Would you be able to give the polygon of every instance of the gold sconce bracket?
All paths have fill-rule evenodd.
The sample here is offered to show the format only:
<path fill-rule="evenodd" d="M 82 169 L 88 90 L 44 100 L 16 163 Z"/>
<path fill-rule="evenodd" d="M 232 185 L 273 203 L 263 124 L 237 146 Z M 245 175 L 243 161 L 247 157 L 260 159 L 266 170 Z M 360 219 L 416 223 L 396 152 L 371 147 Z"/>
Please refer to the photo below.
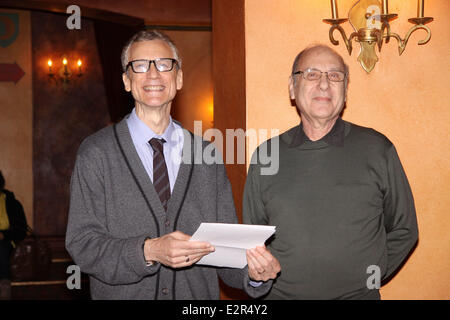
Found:
<path fill-rule="evenodd" d="M 383 22 L 382 32 L 383 36 L 386 40 L 386 43 L 388 43 L 390 37 L 394 37 L 397 40 L 398 44 L 399 55 L 403 55 L 402 54 L 406 48 L 406 46 L 411 35 L 416 31 L 420 29 L 427 31 L 427 35 L 425 39 L 419 41 L 417 45 L 423 45 L 427 43 L 431 38 L 431 31 L 429 27 L 424 25 L 434 20 L 432 17 L 422 17 L 412 18 L 408 19 L 409 22 L 415 24 L 415 26 L 411 27 L 406 34 L 403 40 L 398 34 L 390 32 L 389 17 L 384 17 L 393 15 L 380 15 Z M 386 35 L 384 32 L 385 28 L 387 30 Z"/>
<path fill-rule="evenodd" d="M 415 17 L 417 18 L 412 18 L 408 19 L 408 21 L 414 24 L 419 25 L 424 25 L 428 23 L 433 21 L 434 19 L 431 17 L 425 17 L 419 18 Z"/>
<path fill-rule="evenodd" d="M 389 22 L 397 18 L 399 16 L 396 14 L 381 14 L 380 16 L 380 20 L 382 24 L 381 29 L 381 34 L 384 35 L 384 31 L 387 30 L 386 34 L 387 35 L 382 37 L 386 39 L 385 42 L 388 43 L 389 43 L 391 31 L 390 30 L 390 26 Z M 383 40 L 382 42 L 382 38 L 379 44 L 379 51 L 381 51 Z"/>
<path fill-rule="evenodd" d="M 417 45 L 422 45 L 427 43 L 431 38 L 431 30 L 426 26 L 421 24 L 413 27 L 408 31 L 405 37 L 405 39 L 402 39 L 398 34 L 394 33 L 390 33 L 389 35 L 385 35 L 384 37 L 390 36 L 396 38 L 398 42 L 398 45 L 399 55 L 403 55 L 402 54 L 406 48 L 406 46 L 410 37 L 412 33 L 416 31 L 416 30 L 423 29 L 427 31 L 427 35 L 425 39 L 419 41 Z"/>
<path fill-rule="evenodd" d="M 333 25 L 330 27 L 329 34 L 329 38 L 333 45 L 339 45 L 339 41 L 334 38 L 333 34 L 335 30 L 338 30 L 340 33 L 348 51 L 349 55 L 351 55 L 352 51 L 352 44 L 351 40 L 355 33 L 351 33 L 350 38 L 347 38 L 345 31 L 340 25 L 341 24 L 349 20 L 347 19 L 323 19 L 324 22 Z"/>
<path fill-rule="evenodd" d="M 427 33 L 426 38 L 418 42 L 419 46 L 425 44 L 431 39 L 431 31 L 429 27 L 424 25 L 433 21 L 433 17 L 424 17 L 424 0 L 418 0 L 418 10 L 417 17 L 408 19 L 414 26 L 410 28 L 403 39 L 397 33 L 391 32 L 390 22 L 398 17 L 398 14 L 388 12 L 388 0 L 382 0 L 382 4 L 379 0 L 360 0 L 356 1 L 349 12 L 349 19 L 338 19 L 337 0 L 331 0 L 332 19 L 323 19 L 323 22 L 330 24 L 329 36 L 330 42 L 334 45 L 339 45 L 339 41 L 334 38 L 333 34 L 336 29 L 340 32 L 350 56 L 352 52 L 352 41 L 354 40 L 360 44 L 361 49 L 358 60 L 365 71 L 369 73 L 374 67 L 378 59 L 375 50 L 375 44 L 377 44 L 380 53 L 384 42 L 388 44 L 391 37 L 397 39 L 399 55 L 403 53 L 410 37 L 417 29 L 424 29 Z M 355 31 L 347 38 L 344 30 L 340 24 L 349 21 Z"/>

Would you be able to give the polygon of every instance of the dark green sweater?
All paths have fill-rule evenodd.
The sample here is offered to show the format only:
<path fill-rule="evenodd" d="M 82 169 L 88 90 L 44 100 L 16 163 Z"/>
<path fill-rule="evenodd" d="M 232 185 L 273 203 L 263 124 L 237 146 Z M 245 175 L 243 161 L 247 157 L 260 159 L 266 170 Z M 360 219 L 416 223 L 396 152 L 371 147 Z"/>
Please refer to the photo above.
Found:
<path fill-rule="evenodd" d="M 371 129 L 361 127 L 339 119 L 332 130 L 320 141 L 310 141 L 304 133 L 301 124 L 261 145 L 253 155 L 245 187 L 243 213 L 244 223 L 276 226 L 276 233 L 267 248 L 280 260 L 282 270 L 267 299 L 366 299 L 379 298 L 378 289 L 368 289 L 367 281 L 374 271 L 368 272 L 368 267 L 374 265 L 380 267 L 382 280 L 391 275 L 404 259 L 417 240 L 418 233 L 414 202 L 410 187 L 394 146 L 385 136 Z M 260 175 L 264 160 L 257 156 L 260 151 L 276 152 L 279 143 L 279 171 L 273 175 Z"/>

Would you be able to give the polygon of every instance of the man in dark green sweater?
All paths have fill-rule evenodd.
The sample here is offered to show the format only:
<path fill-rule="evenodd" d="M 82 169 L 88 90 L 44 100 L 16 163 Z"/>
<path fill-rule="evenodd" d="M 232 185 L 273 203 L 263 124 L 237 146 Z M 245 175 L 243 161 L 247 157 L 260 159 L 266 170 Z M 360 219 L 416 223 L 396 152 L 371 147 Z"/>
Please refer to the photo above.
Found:
<path fill-rule="evenodd" d="M 418 231 L 413 196 L 407 179 L 394 146 L 385 136 L 371 129 L 358 126 L 341 119 L 340 114 L 345 104 L 348 80 L 348 68 L 341 57 L 327 46 L 320 45 L 304 49 L 295 59 L 289 85 L 291 99 L 295 100 L 301 119 L 301 124 L 259 146 L 252 158 L 245 187 L 243 214 L 244 223 L 275 225 L 277 232 L 268 246 L 273 255 L 280 261 L 282 270 L 267 298 L 272 299 L 379 299 L 380 282 L 393 274 L 411 250 L 418 238 Z M 279 152 L 279 171 L 275 174 L 264 174 L 266 152 L 271 152 L 271 160 Z"/>

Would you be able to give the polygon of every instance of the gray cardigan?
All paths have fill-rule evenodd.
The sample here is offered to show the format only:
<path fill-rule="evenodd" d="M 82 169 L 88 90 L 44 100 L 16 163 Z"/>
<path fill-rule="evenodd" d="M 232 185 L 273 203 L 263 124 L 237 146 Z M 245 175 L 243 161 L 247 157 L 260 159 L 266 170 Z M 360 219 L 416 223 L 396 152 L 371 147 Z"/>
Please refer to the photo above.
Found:
<path fill-rule="evenodd" d="M 202 222 L 238 223 L 235 210 L 230 184 L 223 164 L 209 164 L 186 161 L 181 163 L 174 189 L 166 213 L 135 149 L 125 119 L 116 125 L 116 134 L 113 126 L 106 127 L 85 139 L 79 148 L 71 181 L 71 191 L 69 215 L 66 237 L 66 248 L 77 265 L 90 276 L 91 295 L 93 299 L 219 299 L 218 275 L 228 286 L 243 289 L 252 297 L 257 297 L 265 294 L 271 289 L 271 280 L 257 288 L 250 287 L 247 267 L 243 269 L 217 268 L 197 265 L 181 269 L 174 269 L 158 264 L 148 267 L 145 263 L 143 255 L 143 244 L 146 237 L 154 238 L 179 230 L 191 236 Z M 187 154 L 198 154 L 209 144 L 198 137 L 186 134 L 183 149 L 183 160 Z"/>

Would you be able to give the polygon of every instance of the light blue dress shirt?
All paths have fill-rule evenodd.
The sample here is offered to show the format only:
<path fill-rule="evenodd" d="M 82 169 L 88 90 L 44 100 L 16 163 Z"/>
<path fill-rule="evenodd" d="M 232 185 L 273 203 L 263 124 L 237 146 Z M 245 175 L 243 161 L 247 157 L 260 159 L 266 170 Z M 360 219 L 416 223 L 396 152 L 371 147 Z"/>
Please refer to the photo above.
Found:
<path fill-rule="evenodd" d="M 180 126 L 173 121 L 171 117 L 168 126 L 162 135 L 158 135 L 154 132 L 138 117 L 134 108 L 127 120 L 127 124 L 130 132 L 133 143 L 145 169 L 152 182 L 153 180 L 153 150 L 149 143 L 152 138 L 162 138 L 166 141 L 163 145 L 163 151 L 168 173 L 171 193 L 172 193 L 179 169 L 184 139 L 181 126 Z"/>

